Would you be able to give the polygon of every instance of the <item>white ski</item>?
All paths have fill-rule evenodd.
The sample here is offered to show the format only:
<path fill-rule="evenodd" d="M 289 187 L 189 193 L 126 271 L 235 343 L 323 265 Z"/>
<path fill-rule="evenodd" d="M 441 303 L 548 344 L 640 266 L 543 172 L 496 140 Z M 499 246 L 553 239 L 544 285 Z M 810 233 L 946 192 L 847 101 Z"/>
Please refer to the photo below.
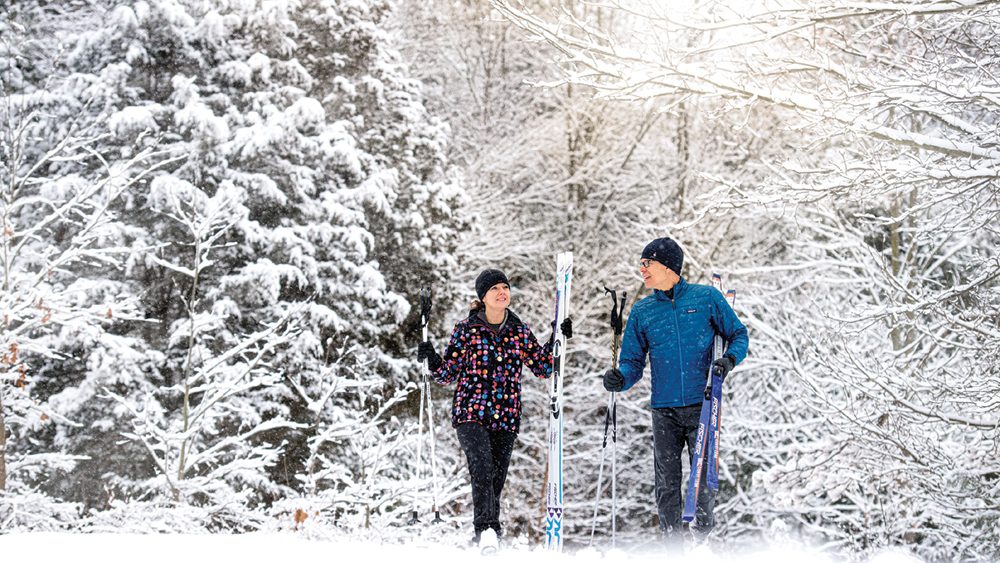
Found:
<path fill-rule="evenodd" d="M 563 434 L 562 401 L 562 390 L 565 378 L 565 367 L 564 363 L 567 342 L 560 329 L 562 322 L 568 317 L 573 263 L 572 252 L 560 253 L 557 257 L 555 324 L 555 337 L 553 351 L 553 367 L 550 382 L 550 414 L 548 430 L 548 468 L 546 492 L 545 546 L 548 550 L 561 551 L 562 547 L 563 488 L 562 454 Z"/>

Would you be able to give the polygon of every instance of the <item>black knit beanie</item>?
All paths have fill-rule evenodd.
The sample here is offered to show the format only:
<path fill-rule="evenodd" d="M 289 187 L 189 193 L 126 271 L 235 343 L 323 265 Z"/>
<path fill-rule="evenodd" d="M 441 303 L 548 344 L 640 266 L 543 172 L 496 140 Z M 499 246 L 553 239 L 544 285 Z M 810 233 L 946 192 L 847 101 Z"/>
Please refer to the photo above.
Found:
<path fill-rule="evenodd" d="M 656 239 L 646 245 L 642 252 L 641 259 L 651 259 L 659 262 L 680 276 L 683 263 L 683 252 L 679 245 L 671 238 L 665 237 Z"/>
<path fill-rule="evenodd" d="M 497 284 L 502 283 L 509 285 L 509 281 L 502 271 L 495 269 L 486 269 L 480 273 L 475 282 L 475 287 L 478 298 L 482 300 L 491 287 Z"/>

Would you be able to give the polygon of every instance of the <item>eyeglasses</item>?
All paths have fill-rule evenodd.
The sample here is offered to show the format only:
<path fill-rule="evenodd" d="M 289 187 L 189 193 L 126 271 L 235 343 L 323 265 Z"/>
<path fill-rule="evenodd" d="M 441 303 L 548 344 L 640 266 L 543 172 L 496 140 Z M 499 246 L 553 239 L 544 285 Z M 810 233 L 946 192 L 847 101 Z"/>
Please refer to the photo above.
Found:
<path fill-rule="evenodd" d="M 653 260 L 647 259 L 643 259 L 639 261 L 639 266 L 644 269 L 648 269 L 649 267 L 653 262 Z"/>

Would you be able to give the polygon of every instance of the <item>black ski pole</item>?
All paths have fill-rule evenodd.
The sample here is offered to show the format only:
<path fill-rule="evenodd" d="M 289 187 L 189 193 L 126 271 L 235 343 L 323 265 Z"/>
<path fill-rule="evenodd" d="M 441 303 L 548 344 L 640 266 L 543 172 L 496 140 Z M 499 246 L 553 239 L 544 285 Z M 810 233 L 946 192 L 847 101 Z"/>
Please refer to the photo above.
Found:
<path fill-rule="evenodd" d="M 597 522 L 597 514 L 601 491 L 605 454 L 608 441 L 609 429 L 611 430 L 612 446 L 612 466 L 611 470 L 612 494 L 612 548 L 615 548 L 616 538 L 617 515 L 616 481 L 617 409 L 616 392 L 610 392 L 606 413 L 602 446 L 602 454 L 599 469 L 597 497 L 595 501 L 594 515 L 590 543 L 592 545 Z M 627 297 L 627 293 L 623 291 L 621 301 L 618 301 L 617 292 L 604 286 L 605 295 L 611 293 L 612 305 L 610 316 L 610 324 L 613 332 L 612 351 L 612 369 L 618 369 L 618 356 L 622 335 L 622 318 Z"/>

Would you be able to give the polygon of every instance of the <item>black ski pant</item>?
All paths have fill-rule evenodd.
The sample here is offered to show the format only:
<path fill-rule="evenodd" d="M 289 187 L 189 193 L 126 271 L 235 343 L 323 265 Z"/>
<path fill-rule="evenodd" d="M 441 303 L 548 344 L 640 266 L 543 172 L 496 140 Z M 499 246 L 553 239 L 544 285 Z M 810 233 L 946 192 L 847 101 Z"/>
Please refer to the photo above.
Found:
<path fill-rule="evenodd" d="M 681 455 L 685 444 L 688 449 L 689 460 L 693 457 L 701 409 L 701 404 L 682 407 L 653 409 L 652 418 L 654 458 L 655 492 L 661 532 L 668 541 L 680 538 L 683 507 L 681 490 L 687 488 L 687 481 L 682 481 L 682 466 Z M 714 509 L 715 493 L 706 486 L 707 470 L 703 467 L 694 526 L 699 533 L 707 533 L 715 526 Z"/>
<path fill-rule="evenodd" d="M 516 434 L 505 431 L 492 431 L 475 422 L 458 424 L 457 431 L 458 439 L 466 455 L 471 481 L 474 515 L 475 536 L 477 541 L 482 531 L 492 527 L 501 536 L 500 513 L 500 498 L 505 482 Z"/>

